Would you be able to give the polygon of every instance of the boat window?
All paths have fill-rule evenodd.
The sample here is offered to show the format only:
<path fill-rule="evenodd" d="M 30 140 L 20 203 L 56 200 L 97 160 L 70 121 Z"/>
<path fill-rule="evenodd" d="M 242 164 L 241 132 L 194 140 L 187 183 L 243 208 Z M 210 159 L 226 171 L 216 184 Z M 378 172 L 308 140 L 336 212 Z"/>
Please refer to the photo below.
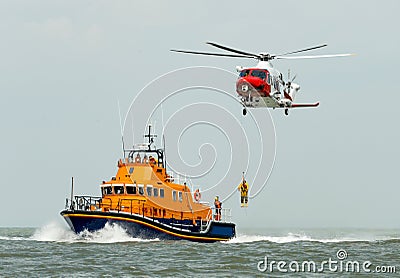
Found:
<path fill-rule="evenodd" d="M 250 71 L 251 70 L 245 69 L 247 70 L 242 70 L 239 75 L 240 77 L 244 77 L 248 76 L 248 75 Z"/>
<path fill-rule="evenodd" d="M 112 194 L 112 190 L 111 186 L 106 186 L 108 187 L 103 187 L 103 195 L 108 195 Z"/>
<path fill-rule="evenodd" d="M 136 185 L 130 185 L 128 186 L 127 184 L 126 188 L 127 194 L 137 194 Z"/>
<path fill-rule="evenodd" d="M 124 194 L 124 187 L 122 186 L 114 186 L 114 190 L 115 194 Z"/>
<path fill-rule="evenodd" d="M 152 191 L 153 187 L 148 185 L 146 186 L 147 192 L 147 194 L 148 196 L 152 196 Z"/>
<path fill-rule="evenodd" d="M 140 195 L 144 195 L 144 185 L 143 184 L 139 184 L 138 187 L 138 191 Z"/>
<path fill-rule="evenodd" d="M 182 192 L 179 192 L 179 201 L 182 202 Z"/>
<path fill-rule="evenodd" d="M 178 200 L 177 199 L 177 192 L 176 191 L 172 191 L 173 202 L 174 201 Z"/>
<path fill-rule="evenodd" d="M 158 188 L 154 188 L 153 191 L 153 195 L 154 197 L 158 197 Z"/>
<path fill-rule="evenodd" d="M 129 172 L 129 174 L 132 174 L 134 169 L 133 167 L 130 167 Z"/>
<path fill-rule="evenodd" d="M 261 79 L 265 79 L 266 77 L 266 72 L 262 70 L 252 70 L 251 75 L 252 76 L 257 77 Z"/>
<path fill-rule="evenodd" d="M 164 189 L 162 188 L 160 188 L 160 192 L 158 193 L 160 193 L 160 197 L 163 198 L 164 198 Z"/>

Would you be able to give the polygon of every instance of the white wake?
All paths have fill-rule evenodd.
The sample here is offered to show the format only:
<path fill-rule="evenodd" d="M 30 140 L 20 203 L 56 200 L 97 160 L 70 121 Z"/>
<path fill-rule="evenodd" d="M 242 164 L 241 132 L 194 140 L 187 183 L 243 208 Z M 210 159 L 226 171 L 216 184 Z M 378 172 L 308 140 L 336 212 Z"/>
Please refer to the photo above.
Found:
<path fill-rule="evenodd" d="M 94 232 L 84 231 L 78 234 L 76 234 L 68 228 L 60 224 L 56 223 L 51 223 L 41 228 L 37 229 L 33 235 L 28 239 L 37 241 L 60 242 L 73 243 L 77 242 L 98 243 L 108 243 L 131 242 L 141 242 L 158 241 L 158 239 L 151 240 L 131 237 L 123 228 L 116 224 L 110 224 L 106 223 L 105 227 L 102 229 Z"/>
<path fill-rule="evenodd" d="M 225 243 L 250 243 L 255 242 L 266 241 L 274 243 L 288 243 L 301 241 L 314 242 L 328 243 L 351 242 L 372 242 L 386 240 L 396 240 L 400 239 L 400 237 L 380 236 L 374 236 L 370 237 L 366 236 L 348 236 L 327 238 L 310 236 L 305 234 L 288 233 L 287 235 L 277 236 L 255 235 L 249 235 L 241 234 Z"/>

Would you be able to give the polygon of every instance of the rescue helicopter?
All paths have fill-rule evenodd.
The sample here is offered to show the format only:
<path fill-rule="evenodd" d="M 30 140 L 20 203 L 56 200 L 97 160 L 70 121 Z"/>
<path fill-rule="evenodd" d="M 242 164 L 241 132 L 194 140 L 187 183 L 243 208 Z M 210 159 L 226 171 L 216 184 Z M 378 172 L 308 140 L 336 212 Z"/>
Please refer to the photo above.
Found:
<path fill-rule="evenodd" d="M 271 54 L 266 52 L 262 52 L 258 54 L 239 50 L 212 42 L 206 42 L 209 45 L 232 53 L 217 53 L 171 49 L 171 51 L 181 53 L 214 56 L 240 58 L 252 58 L 259 61 L 255 67 L 247 67 L 237 66 L 236 70 L 240 73 L 236 82 L 236 91 L 240 100 L 243 105 L 243 116 L 247 114 L 246 108 L 257 108 L 261 107 L 274 108 L 283 108 L 287 116 L 290 108 L 310 107 L 317 107 L 320 102 L 310 103 L 294 103 L 296 93 L 300 90 L 299 84 L 293 82 L 297 75 L 290 79 L 290 69 L 288 72 L 288 78 L 286 82 L 283 79 L 283 74 L 273 67 L 271 60 L 288 59 L 304 59 L 325 58 L 350 56 L 354 54 L 339 54 L 323 55 L 301 56 L 290 56 L 290 55 L 322 48 L 328 45 L 324 44 L 281 54 Z"/>

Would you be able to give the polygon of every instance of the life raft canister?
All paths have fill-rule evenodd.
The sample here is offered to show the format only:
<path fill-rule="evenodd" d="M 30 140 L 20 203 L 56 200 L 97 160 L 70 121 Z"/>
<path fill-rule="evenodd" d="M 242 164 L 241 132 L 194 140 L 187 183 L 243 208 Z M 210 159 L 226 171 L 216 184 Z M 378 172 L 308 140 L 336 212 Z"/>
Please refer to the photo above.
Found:
<path fill-rule="evenodd" d="M 196 189 L 194 193 L 194 198 L 197 203 L 201 198 L 201 194 L 199 190 L 200 189 Z"/>

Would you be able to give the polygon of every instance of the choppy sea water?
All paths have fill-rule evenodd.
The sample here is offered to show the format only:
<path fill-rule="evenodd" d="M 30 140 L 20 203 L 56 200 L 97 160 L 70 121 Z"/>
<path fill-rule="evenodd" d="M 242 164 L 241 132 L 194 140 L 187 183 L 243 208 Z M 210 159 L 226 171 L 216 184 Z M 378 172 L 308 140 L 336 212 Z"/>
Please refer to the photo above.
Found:
<path fill-rule="evenodd" d="M 205 243 L 197 243 L 182 241 L 145 240 L 131 237 L 119 226 L 107 226 L 99 232 L 76 235 L 63 224 L 53 223 L 40 228 L 0 228 L 0 277 L 194 277 L 248 277 L 257 276 L 280 277 L 284 276 L 303 277 L 352 277 L 356 276 L 375 277 L 398 277 L 400 272 L 400 231 L 392 230 L 250 230 L 238 231 L 238 236 L 229 242 Z"/>

